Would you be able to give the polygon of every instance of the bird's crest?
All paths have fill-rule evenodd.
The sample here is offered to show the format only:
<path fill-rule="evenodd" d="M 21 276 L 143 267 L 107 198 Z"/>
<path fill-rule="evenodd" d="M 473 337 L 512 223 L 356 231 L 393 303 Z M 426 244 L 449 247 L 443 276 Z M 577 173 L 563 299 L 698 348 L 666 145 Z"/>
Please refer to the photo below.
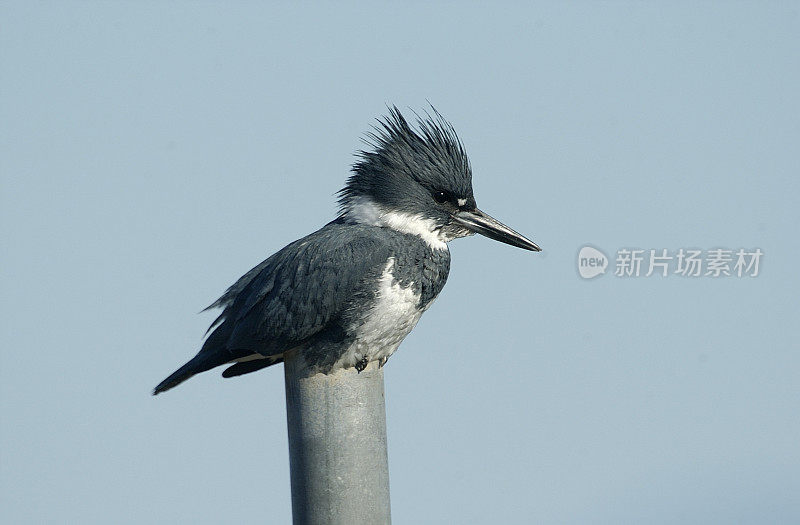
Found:
<path fill-rule="evenodd" d="M 426 187 L 450 187 L 460 194 L 472 194 L 471 179 L 471 167 L 463 145 L 453 127 L 433 106 L 422 116 L 416 113 L 417 129 L 412 127 L 396 106 L 391 106 L 388 115 L 378 120 L 372 131 L 366 134 L 364 141 L 371 149 L 356 152 L 357 159 L 352 168 L 352 173 L 343 189 L 338 192 L 340 206 L 344 211 L 352 198 L 361 195 L 368 195 L 377 188 L 388 178 L 406 175 Z"/>

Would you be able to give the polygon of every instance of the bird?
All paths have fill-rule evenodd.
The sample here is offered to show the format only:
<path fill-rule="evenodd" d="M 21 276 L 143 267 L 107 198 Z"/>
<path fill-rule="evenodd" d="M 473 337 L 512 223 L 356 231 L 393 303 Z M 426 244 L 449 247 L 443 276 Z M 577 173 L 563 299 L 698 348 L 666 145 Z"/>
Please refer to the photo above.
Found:
<path fill-rule="evenodd" d="M 433 107 L 417 117 L 413 127 L 397 107 L 392 105 L 365 136 L 366 149 L 358 152 L 345 186 L 338 192 L 339 216 L 317 231 L 291 243 L 253 268 L 226 290 L 208 309 L 223 309 L 207 331 L 207 337 L 198 353 L 154 388 L 153 396 L 170 389 L 195 375 L 223 365 L 228 365 L 221 375 L 226 378 L 250 373 L 283 361 L 290 352 L 302 358 L 302 365 L 311 372 L 327 374 L 342 368 L 361 372 L 374 360 L 382 367 L 443 289 L 449 274 L 451 260 L 448 242 L 477 233 L 512 246 L 538 252 L 540 246 L 479 209 L 472 190 L 472 169 L 464 147 L 453 126 Z"/>

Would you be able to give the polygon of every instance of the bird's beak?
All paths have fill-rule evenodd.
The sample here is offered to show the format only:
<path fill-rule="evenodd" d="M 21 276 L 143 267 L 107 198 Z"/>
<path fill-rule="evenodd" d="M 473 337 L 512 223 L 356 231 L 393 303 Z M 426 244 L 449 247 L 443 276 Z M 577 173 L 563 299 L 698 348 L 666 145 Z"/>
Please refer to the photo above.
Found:
<path fill-rule="evenodd" d="M 460 211 L 454 214 L 453 218 L 456 223 L 468 229 L 473 232 L 478 233 L 495 240 L 517 247 L 533 251 L 541 251 L 540 247 L 532 241 L 487 214 L 476 208 L 477 209 L 466 211 Z"/>

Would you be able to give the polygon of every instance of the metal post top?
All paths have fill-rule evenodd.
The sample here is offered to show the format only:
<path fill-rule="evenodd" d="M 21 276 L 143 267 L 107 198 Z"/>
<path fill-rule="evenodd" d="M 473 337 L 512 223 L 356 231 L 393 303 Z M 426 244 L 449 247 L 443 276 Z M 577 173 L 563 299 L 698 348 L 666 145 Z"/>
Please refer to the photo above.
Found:
<path fill-rule="evenodd" d="M 315 373 L 306 368 L 298 356 L 291 356 L 285 362 L 285 374 L 290 455 L 293 519 L 295 524 L 331 525 L 336 524 L 360 525 L 387 524 L 391 523 L 390 510 L 383 371 L 376 363 L 370 363 L 360 374 L 354 369 L 338 369 L 329 374 Z"/>

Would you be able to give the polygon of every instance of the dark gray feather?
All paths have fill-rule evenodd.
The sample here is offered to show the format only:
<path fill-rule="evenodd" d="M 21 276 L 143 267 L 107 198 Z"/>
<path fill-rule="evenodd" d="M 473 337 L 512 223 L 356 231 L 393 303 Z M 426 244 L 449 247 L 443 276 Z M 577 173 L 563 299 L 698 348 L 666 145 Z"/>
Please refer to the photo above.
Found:
<path fill-rule="evenodd" d="M 221 306 L 223 310 L 198 354 L 156 388 L 155 394 L 171 388 L 195 374 L 257 353 L 271 359 L 233 365 L 225 375 L 230 376 L 251 372 L 281 360 L 272 358 L 301 345 L 307 346 L 307 357 L 320 366 L 330 366 L 338 356 L 334 352 L 354 336 L 352 328 L 363 314 L 363 308 L 373 302 L 376 285 L 390 257 L 396 257 L 396 277 L 404 284 L 419 290 L 421 306 L 434 299 L 445 283 L 449 269 L 449 252 L 431 249 L 417 237 L 389 229 L 350 223 L 337 219 L 319 230 L 290 244 L 249 271 L 233 285 L 210 307 Z M 434 256 L 438 264 L 431 266 L 430 258 Z"/>

